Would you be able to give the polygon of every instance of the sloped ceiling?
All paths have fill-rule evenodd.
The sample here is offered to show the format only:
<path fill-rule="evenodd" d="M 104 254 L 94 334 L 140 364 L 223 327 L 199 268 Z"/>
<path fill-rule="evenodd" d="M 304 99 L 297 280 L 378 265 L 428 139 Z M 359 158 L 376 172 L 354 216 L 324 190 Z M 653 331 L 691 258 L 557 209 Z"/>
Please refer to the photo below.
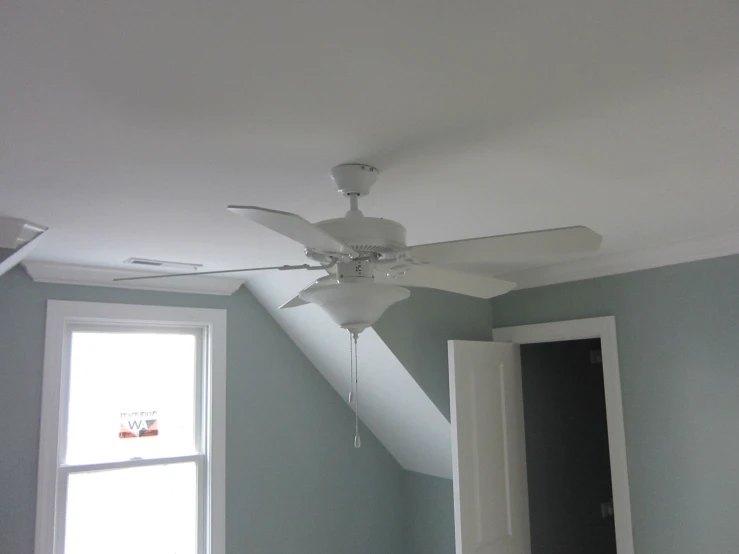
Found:
<path fill-rule="evenodd" d="M 358 342 L 358 395 L 360 415 L 363 421 L 405 469 L 451 479 L 451 431 L 449 421 L 375 331 L 371 328 L 361 333 Z M 276 277 L 254 279 L 249 288 L 299 347 L 321 372 L 344 399 L 348 399 L 350 358 L 348 332 L 337 327 L 320 308 L 311 305 L 291 310 L 279 310 L 280 296 L 274 292 L 299 286 L 300 276 L 282 273 Z"/>

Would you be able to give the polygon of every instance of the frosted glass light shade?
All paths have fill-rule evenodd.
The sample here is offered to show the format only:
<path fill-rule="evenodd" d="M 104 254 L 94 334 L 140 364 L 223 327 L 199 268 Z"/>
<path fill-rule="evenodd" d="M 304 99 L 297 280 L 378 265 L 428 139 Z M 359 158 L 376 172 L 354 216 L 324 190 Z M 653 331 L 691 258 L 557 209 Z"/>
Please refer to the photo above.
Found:
<path fill-rule="evenodd" d="M 359 283 L 342 283 L 330 282 L 321 283 L 300 292 L 299 296 L 303 300 L 317 305 L 324 309 L 334 322 L 340 326 L 352 332 L 359 333 L 368 327 L 372 326 L 391 305 L 410 296 L 410 291 L 403 287 L 387 284 Z"/>

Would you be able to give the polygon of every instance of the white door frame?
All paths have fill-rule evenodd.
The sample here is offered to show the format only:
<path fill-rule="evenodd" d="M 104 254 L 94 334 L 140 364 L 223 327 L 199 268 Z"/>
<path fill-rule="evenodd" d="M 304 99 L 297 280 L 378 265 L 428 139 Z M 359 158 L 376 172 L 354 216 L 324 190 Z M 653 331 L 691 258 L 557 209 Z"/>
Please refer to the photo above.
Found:
<path fill-rule="evenodd" d="M 602 359 L 605 393 L 614 511 L 616 541 L 618 554 L 634 554 L 633 535 L 625 437 L 615 318 L 614 316 L 509 327 L 493 329 L 493 340 L 521 344 L 554 342 L 597 338 L 601 340 Z"/>

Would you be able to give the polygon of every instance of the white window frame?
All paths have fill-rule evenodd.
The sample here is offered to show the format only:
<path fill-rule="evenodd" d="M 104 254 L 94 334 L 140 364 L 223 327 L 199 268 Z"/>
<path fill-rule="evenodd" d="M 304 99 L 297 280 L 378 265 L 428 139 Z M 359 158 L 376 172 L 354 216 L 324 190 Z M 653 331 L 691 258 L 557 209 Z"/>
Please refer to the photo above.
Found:
<path fill-rule="evenodd" d="M 226 310 L 48 300 L 47 308 L 38 473 L 35 554 L 59 554 L 63 553 L 62 534 L 66 505 L 66 473 L 61 463 L 69 385 L 70 337 L 73 329 L 86 326 L 116 326 L 192 330 L 202 334 L 203 355 L 202 410 L 203 454 L 175 457 L 176 461 L 183 462 L 189 459 L 204 464 L 205 484 L 200 489 L 198 508 L 201 540 L 197 550 L 202 554 L 225 554 L 225 454 L 226 382 Z M 130 461 L 84 465 L 87 470 L 132 466 Z M 164 458 L 136 461 L 139 466 L 167 463 Z"/>

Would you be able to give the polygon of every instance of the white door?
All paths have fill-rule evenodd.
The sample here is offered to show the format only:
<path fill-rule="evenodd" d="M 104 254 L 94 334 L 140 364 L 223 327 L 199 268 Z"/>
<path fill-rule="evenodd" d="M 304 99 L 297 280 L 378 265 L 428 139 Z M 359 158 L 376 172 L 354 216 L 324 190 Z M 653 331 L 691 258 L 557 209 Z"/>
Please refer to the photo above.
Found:
<path fill-rule="evenodd" d="M 530 554 L 530 544 L 520 357 L 518 346 L 511 343 L 456 341 L 449 341 L 449 359 L 455 515 L 456 554 Z"/>

